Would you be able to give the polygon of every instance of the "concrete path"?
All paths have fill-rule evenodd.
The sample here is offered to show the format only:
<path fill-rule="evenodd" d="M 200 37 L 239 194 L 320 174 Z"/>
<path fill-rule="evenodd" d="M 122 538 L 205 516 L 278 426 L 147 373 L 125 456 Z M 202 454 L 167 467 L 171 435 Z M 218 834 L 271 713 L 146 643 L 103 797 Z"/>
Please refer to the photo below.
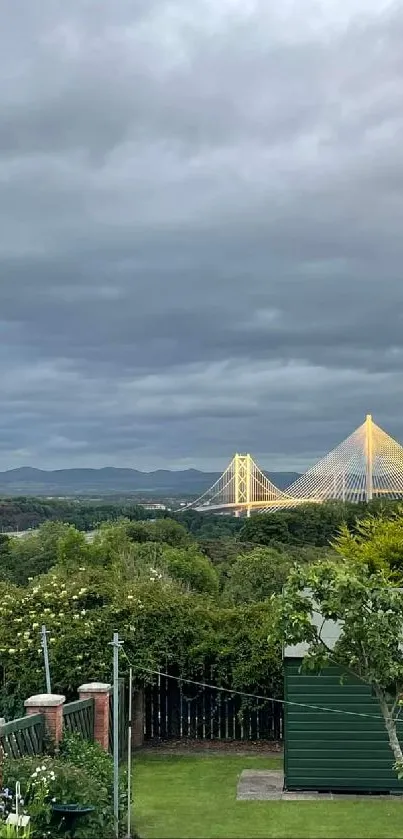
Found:
<path fill-rule="evenodd" d="M 374 795 L 339 793 L 323 793 L 312 791 L 306 792 L 302 791 L 288 792 L 283 790 L 284 776 L 282 771 L 274 770 L 243 770 L 238 781 L 237 792 L 237 800 L 344 800 L 376 799 L 399 800 L 403 802 L 403 795 Z"/>
<path fill-rule="evenodd" d="M 240 776 L 237 789 L 237 800 L 277 800 L 281 799 L 283 791 L 283 783 L 284 779 L 283 772 L 275 770 L 243 770 Z"/>

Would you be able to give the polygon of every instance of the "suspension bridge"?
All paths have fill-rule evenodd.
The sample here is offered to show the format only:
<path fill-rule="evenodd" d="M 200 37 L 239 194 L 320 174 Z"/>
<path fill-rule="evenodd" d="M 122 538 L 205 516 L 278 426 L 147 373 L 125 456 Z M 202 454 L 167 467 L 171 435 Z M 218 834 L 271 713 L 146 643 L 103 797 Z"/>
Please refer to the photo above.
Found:
<path fill-rule="evenodd" d="M 309 503 L 322 503 L 329 500 L 352 502 L 369 501 L 379 496 L 394 499 L 403 498 L 403 447 L 372 421 L 371 414 L 352 434 L 283 491 L 276 487 L 259 467 L 250 454 L 235 454 L 228 466 L 216 482 L 196 500 L 187 505 L 184 509 L 251 515 L 252 511 L 265 512 L 295 507 Z"/>

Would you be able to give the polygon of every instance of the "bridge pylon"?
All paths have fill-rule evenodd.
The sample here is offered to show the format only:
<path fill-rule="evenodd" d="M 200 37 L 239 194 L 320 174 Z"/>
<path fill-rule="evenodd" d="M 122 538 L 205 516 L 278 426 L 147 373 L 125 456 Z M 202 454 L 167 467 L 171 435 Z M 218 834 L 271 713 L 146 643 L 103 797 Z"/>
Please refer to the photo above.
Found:
<path fill-rule="evenodd" d="M 251 509 L 250 504 L 252 497 L 251 478 L 253 471 L 254 462 L 249 454 L 243 455 L 239 454 L 235 454 L 233 461 L 234 467 L 234 502 L 240 509 L 246 504 L 246 513 L 249 518 Z"/>
<path fill-rule="evenodd" d="M 369 413 L 363 422 L 353 433 L 294 482 L 286 491 L 297 502 L 302 500 L 319 503 L 334 500 L 345 502 L 368 502 L 375 498 L 399 499 L 403 497 L 403 447 L 373 421 L 372 417 Z"/>
<path fill-rule="evenodd" d="M 302 475 L 284 491 L 278 489 L 258 466 L 250 454 L 236 454 L 217 481 L 204 493 L 186 507 L 203 511 L 232 512 L 237 516 L 244 513 L 249 517 L 252 511 L 267 512 L 313 503 L 321 503 L 331 500 L 346 502 L 367 502 L 374 498 L 403 498 L 403 446 L 372 421 L 372 416 L 368 414 L 364 422 L 346 439 Z"/>
<path fill-rule="evenodd" d="M 188 508 L 203 510 L 219 510 L 232 512 L 237 516 L 244 514 L 249 517 L 252 511 L 261 509 L 266 505 L 285 497 L 283 493 L 277 488 L 257 465 L 250 454 L 242 454 L 236 453 L 224 472 L 209 490 L 188 505 Z"/>

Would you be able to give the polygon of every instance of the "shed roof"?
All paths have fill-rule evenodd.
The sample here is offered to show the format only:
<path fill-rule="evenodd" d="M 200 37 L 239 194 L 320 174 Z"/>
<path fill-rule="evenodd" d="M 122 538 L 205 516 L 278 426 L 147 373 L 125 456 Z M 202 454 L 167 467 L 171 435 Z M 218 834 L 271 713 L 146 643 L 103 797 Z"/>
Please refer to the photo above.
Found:
<path fill-rule="evenodd" d="M 326 645 L 331 649 L 333 649 L 340 635 L 341 629 L 341 623 L 330 620 L 323 621 L 323 616 L 317 611 L 313 611 L 312 616 L 312 621 L 313 625 L 319 628 L 321 627 L 321 637 Z M 303 658 L 307 653 L 310 645 L 306 642 L 302 642 L 294 645 L 288 645 L 284 647 L 283 656 L 285 658 Z"/>
<path fill-rule="evenodd" d="M 312 624 L 321 629 L 320 635 L 326 645 L 331 649 L 333 649 L 340 635 L 342 627 L 342 623 L 338 621 L 328 620 L 323 621 L 323 617 L 319 611 L 312 610 Z M 302 658 L 308 653 L 309 645 L 306 641 L 293 645 L 286 645 L 283 650 L 283 658 Z M 403 588 L 396 589 L 403 594 Z M 399 646 L 403 651 L 403 642 Z M 308 590 L 304 590 L 308 593 Z"/>

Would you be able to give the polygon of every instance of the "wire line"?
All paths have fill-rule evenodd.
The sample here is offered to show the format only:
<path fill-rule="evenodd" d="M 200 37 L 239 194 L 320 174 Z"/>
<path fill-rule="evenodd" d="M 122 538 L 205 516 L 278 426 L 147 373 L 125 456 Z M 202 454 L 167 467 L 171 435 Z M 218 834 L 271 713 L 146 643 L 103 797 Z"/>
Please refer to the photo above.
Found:
<path fill-rule="evenodd" d="M 383 716 L 332 708 L 289 700 L 255 694 L 206 683 L 182 677 L 175 676 L 171 674 L 149 668 L 139 665 L 133 665 L 129 659 L 124 648 L 120 651 L 125 657 L 131 667 L 135 670 L 140 670 L 147 673 L 160 676 L 180 682 L 235 695 L 243 696 L 267 702 L 271 702 L 289 706 L 295 706 L 323 712 L 339 714 L 357 717 L 375 719 L 385 722 Z"/>

